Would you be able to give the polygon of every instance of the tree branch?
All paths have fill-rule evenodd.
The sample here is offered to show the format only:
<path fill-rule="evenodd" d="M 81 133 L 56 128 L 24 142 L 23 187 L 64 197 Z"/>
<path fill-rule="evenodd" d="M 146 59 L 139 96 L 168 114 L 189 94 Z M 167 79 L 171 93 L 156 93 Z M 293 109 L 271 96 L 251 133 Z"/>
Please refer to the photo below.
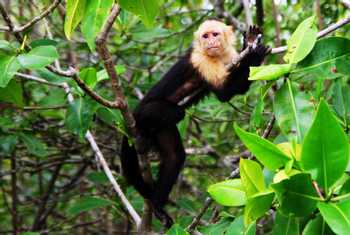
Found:
<path fill-rule="evenodd" d="M 13 32 L 17 33 L 22 32 L 26 30 L 31 27 L 39 21 L 41 20 L 48 15 L 53 12 L 54 9 L 59 5 L 62 0 L 54 0 L 54 2 L 45 10 L 39 15 L 35 17 L 31 20 L 23 25 L 18 27 L 16 26 L 12 26 L 12 30 L 10 26 L 4 27 L 0 27 L 0 30 L 5 31 Z"/>

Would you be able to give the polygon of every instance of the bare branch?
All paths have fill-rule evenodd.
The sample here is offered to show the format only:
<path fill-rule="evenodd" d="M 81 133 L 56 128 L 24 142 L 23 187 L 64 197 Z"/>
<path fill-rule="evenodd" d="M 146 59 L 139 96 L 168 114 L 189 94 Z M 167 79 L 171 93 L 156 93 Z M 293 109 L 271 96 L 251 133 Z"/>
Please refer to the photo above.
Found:
<path fill-rule="evenodd" d="M 350 1 L 348 0 L 341 0 L 341 2 L 345 7 L 350 8 Z"/>
<path fill-rule="evenodd" d="M 253 24 L 253 20 L 252 13 L 251 13 L 249 0 L 242 0 L 243 5 L 244 7 L 246 22 L 247 27 L 252 26 Z"/>

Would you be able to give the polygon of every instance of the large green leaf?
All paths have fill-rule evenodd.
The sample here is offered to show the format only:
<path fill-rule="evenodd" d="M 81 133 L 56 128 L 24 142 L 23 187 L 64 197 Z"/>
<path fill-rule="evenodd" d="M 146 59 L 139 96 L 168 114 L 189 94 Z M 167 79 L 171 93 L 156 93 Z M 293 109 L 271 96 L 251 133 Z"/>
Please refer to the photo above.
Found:
<path fill-rule="evenodd" d="M 306 93 L 299 91 L 296 84 L 292 83 L 285 83 L 276 93 L 274 98 L 273 107 L 276 120 L 283 134 L 288 137 L 292 140 L 297 136 L 300 142 L 303 138 L 309 128 L 311 124 L 314 110 L 313 104 L 310 100 L 310 97 Z"/>
<path fill-rule="evenodd" d="M 0 88 L 0 101 L 12 103 L 16 105 L 18 107 L 22 107 L 24 104 L 23 99 L 22 88 L 20 84 L 16 81 L 15 80 L 11 80 L 7 86 L 8 87 L 2 88 Z"/>
<path fill-rule="evenodd" d="M 317 38 L 317 28 L 315 22 L 315 17 L 313 16 L 306 19 L 301 23 L 299 25 L 287 42 L 287 47 L 288 47 L 286 55 L 284 56 L 284 60 L 289 63 L 292 64 L 298 63 L 300 61 L 308 55 L 314 46 Z"/>
<path fill-rule="evenodd" d="M 108 18 L 109 12 L 114 2 L 114 0 L 92 0 L 87 2 L 86 11 L 84 18 L 82 19 L 81 30 L 83 34 L 83 35 L 87 42 L 90 49 L 90 50 L 94 51 L 95 49 L 95 39 L 98 34 L 101 30 L 107 18 Z"/>
<path fill-rule="evenodd" d="M 339 235 L 348 235 L 350 230 L 350 200 L 345 201 L 337 203 L 318 203 L 318 207 L 323 217 L 327 223 L 334 232 Z"/>
<path fill-rule="evenodd" d="M 291 213 L 296 216 L 301 217 L 305 216 L 309 214 L 316 209 L 316 204 L 319 199 L 317 193 L 312 184 L 311 178 L 309 174 L 305 173 L 300 173 L 292 176 L 288 179 L 282 180 L 281 182 L 272 184 L 272 187 L 276 193 L 280 206 L 282 212 L 287 215 Z"/>
<path fill-rule="evenodd" d="M 329 227 L 325 222 L 320 214 L 318 214 L 317 217 L 309 221 L 305 227 L 302 234 L 305 235 L 335 235 L 335 233 L 333 233 Z"/>
<path fill-rule="evenodd" d="M 14 56 L 10 56 L 4 55 L 0 53 L 0 87 L 6 87 L 9 82 L 15 74 L 20 68 L 20 64 L 18 62 L 17 58 Z"/>
<path fill-rule="evenodd" d="M 75 134 L 79 135 L 80 138 L 84 138 L 85 135 L 88 129 L 89 128 L 93 118 L 93 116 L 98 107 L 96 102 L 88 98 L 78 98 L 72 103 L 70 105 L 67 111 L 66 118 L 66 124 L 68 129 Z"/>
<path fill-rule="evenodd" d="M 59 56 L 55 47 L 53 46 L 40 46 L 33 49 L 29 52 L 25 54 L 22 54 L 17 57 L 19 62 L 22 67 L 29 69 L 39 69 L 44 67 L 50 64 L 56 60 Z"/>
<path fill-rule="evenodd" d="M 334 115 L 331 112 L 327 104 L 324 100 L 321 100 L 317 112 L 315 119 L 305 138 L 302 148 L 301 159 L 301 165 L 304 170 L 311 173 L 312 177 L 318 182 L 319 186 L 323 187 L 326 191 L 344 174 L 349 158 L 349 144 L 345 134 Z"/>
<path fill-rule="evenodd" d="M 144 24 L 149 27 L 153 26 L 155 19 L 159 12 L 159 5 L 157 0 L 132 0 L 134 1 L 126 0 L 119 0 L 119 3 L 122 8 L 131 12 L 139 16 Z"/>
<path fill-rule="evenodd" d="M 276 216 L 275 223 L 273 228 L 272 235 L 299 235 L 299 228 L 300 224 L 299 219 L 291 215 L 286 216 L 281 213 L 278 211 L 276 214 Z"/>
<path fill-rule="evenodd" d="M 329 79 L 338 77 L 341 75 L 350 75 L 349 66 L 350 68 L 350 40 L 346 38 L 338 37 L 329 37 L 319 40 L 316 44 L 312 51 L 303 61 L 299 62 L 296 69 L 291 72 L 293 76 L 306 78 L 313 79 Z"/>
<path fill-rule="evenodd" d="M 245 204 L 246 200 L 246 196 L 240 179 L 234 179 L 232 180 L 228 180 L 218 183 L 211 185 L 208 187 L 208 191 L 211 197 L 217 202 L 222 205 L 227 206 L 240 206 Z"/>
<path fill-rule="evenodd" d="M 84 0 L 66 0 L 66 15 L 64 25 L 64 30 L 65 34 L 68 39 L 71 39 L 71 35 L 72 31 L 76 28 L 84 16 L 85 14 L 86 2 L 88 1 Z M 95 1 L 93 0 L 90 2 Z"/>
<path fill-rule="evenodd" d="M 244 210 L 244 223 L 247 225 L 264 215 L 271 207 L 274 197 L 275 193 L 271 191 L 266 191 L 268 192 L 264 192 L 256 194 L 248 198 Z"/>
<path fill-rule="evenodd" d="M 268 65 L 255 67 L 250 67 L 250 72 L 248 80 L 273 80 L 277 79 L 290 72 L 292 68 L 292 64 L 272 64 Z"/>
<path fill-rule="evenodd" d="M 265 190 L 265 185 L 263 172 L 259 164 L 251 160 L 248 160 L 242 159 L 241 158 L 239 167 L 242 184 L 248 197 L 254 194 L 261 192 Z"/>
<path fill-rule="evenodd" d="M 73 216 L 76 215 L 80 214 L 80 213 L 92 210 L 98 208 L 100 208 L 112 205 L 115 203 L 112 201 L 97 197 L 92 197 L 88 196 L 80 199 L 73 204 L 68 210 L 68 213 Z"/>
<path fill-rule="evenodd" d="M 285 165 L 291 159 L 286 155 L 275 145 L 269 141 L 263 138 L 258 136 L 258 135 L 247 132 L 235 125 L 234 128 L 236 133 L 244 144 L 248 149 L 248 150 L 252 152 L 260 162 L 270 170 L 275 170 Z"/>

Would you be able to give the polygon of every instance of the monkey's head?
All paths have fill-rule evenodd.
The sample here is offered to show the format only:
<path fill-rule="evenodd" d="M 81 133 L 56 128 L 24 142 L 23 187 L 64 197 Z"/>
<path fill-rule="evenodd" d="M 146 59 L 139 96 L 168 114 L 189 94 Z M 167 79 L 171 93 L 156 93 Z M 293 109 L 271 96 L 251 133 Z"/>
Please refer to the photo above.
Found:
<path fill-rule="evenodd" d="M 194 34 L 194 46 L 198 48 L 208 56 L 212 57 L 216 57 L 221 56 L 228 50 L 234 46 L 235 42 L 235 37 L 232 26 L 227 25 L 222 22 L 215 20 L 206 20 L 200 25 L 198 29 Z"/>

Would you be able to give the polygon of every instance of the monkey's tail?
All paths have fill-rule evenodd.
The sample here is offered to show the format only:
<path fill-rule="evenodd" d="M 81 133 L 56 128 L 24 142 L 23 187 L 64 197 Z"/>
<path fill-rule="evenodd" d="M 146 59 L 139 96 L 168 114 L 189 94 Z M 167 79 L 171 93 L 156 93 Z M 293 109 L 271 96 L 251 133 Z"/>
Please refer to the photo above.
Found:
<path fill-rule="evenodd" d="M 144 180 L 141 171 L 138 160 L 137 153 L 135 149 L 134 145 L 129 145 L 127 137 L 123 137 L 121 152 L 120 156 L 121 160 L 121 165 L 123 174 L 129 184 L 133 185 L 136 190 L 145 198 L 149 199 L 151 198 L 152 190 L 152 186 L 147 184 Z"/>

